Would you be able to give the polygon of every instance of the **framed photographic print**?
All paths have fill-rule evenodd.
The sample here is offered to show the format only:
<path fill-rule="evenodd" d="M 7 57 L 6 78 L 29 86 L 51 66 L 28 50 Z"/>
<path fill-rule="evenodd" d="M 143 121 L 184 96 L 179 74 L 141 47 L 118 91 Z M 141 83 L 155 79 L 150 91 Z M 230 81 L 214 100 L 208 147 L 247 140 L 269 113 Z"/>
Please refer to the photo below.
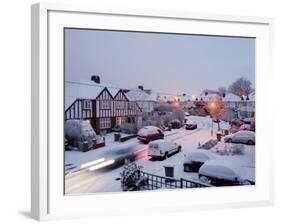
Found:
<path fill-rule="evenodd" d="M 273 146 L 270 140 L 270 116 L 270 108 L 274 105 L 267 93 L 271 83 L 272 38 L 273 20 L 269 18 L 158 11 L 97 9 L 90 7 L 41 3 L 32 5 L 32 217 L 41 220 L 63 218 L 90 217 L 147 213 L 155 213 L 193 209 L 255 206 L 272 204 L 273 198 L 272 182 L 273 178 L 272 160 Z"/>

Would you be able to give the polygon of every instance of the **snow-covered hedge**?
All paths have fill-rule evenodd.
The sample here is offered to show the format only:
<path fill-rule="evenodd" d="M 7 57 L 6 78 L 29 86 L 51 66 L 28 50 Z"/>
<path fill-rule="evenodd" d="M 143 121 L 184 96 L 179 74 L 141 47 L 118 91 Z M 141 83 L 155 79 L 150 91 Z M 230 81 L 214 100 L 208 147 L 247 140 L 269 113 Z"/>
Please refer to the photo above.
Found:
<path fill-rule="evenodd" d="M 87 121 L 83 120 L 69 120 L 65 121 L 65 127 L 64 125 L 65 131 L 65 137 L 70 143 L 74 144 L 79 141 L 80 142 L 87 141 L 91 141 L 94 139 L 96 139 L 96 134 L 92 127 Z"/>

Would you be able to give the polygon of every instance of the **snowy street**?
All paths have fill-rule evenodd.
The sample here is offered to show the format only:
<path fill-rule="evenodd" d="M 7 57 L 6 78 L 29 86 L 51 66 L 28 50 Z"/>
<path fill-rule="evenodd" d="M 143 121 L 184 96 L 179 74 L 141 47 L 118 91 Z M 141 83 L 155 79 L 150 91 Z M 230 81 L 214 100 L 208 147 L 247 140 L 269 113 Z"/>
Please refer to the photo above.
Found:
<path fill-rule="evenodd" d="M 184 155 L 188 152 L 197 148 L 199 144 L 202 144 L 211 139 L 216 139 L 217 124 L 212 122 L 212 120 L 208 117 L 189 116 L 188 120 L 197 122 L 198 128 L 194 130 L 187 130 L 183 127 L 179 129 L 173 129 L 165 132 L 165 139 L 167 139 L 175 142 L 182 146 L 182 150 L 179 152 L 162 161 L 158 160 L 152 160 L 147 154 L 147 145 L 141 143 L 135 138 L 122 143 L 113 141 L 113 133 L 107 134 L 106 139 L 106 146 L 98 149 L 83 153 L 76 151 L 66 151 L 65 154 L 65 194 L 72 195 L 74 194 L 102 192 L 115 192 L 122 191 L 120 181 L 115 179 L 120 177 L 123 166 L 113 169 L 105 171 L 90 171 L 86 165 L 91 162 L 112 156 L 112 150 L 119 150 L 128 147 L 135 147 L 138 151 L 143 152 L 137 157 L 136 164 L 142 166 L 143 171 L 161 176 L 165 176 L 164 170 L 164 166 L 174 166 L 174 172 L 175 178 L 182 178 L 198 180 L 198 173 L 186 172 L 183 171 L 183 165 Z M 255 147 L 253 146 L 245 145 L 244 152 L 242 155 L 218 155 L 224 157 L 225 160 L 229 160 L 241 167 L 243 171 L 241 175 L 250 180 L 255 180 Z M 223 140 L 210 150 L 217 152 L 233 143 L 224 143 Z M 228 123 L 222 122 L 220 124 L 221 128 L 228 128 Z M 213 124 L 213 136 L 211 135 L 212 131 L 212 126 Z"/>

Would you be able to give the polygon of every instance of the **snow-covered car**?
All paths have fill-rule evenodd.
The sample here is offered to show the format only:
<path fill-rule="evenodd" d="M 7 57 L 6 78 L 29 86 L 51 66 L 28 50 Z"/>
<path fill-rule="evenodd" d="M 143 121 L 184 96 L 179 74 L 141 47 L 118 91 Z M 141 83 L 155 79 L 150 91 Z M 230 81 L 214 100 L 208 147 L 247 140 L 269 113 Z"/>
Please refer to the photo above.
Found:
<path fill-rule="evenodd" d="M 198 171 L 203 164 L 207 161 L 211 159 L 216 159 L 217 157 L 218 156 L 214 153 L 210 151 L 202 149 L 198 149 L 191 151 L 186 154 L 184 160 L 183 165 L 185 173 L 186 172 L 198 172 Z"/>
<path fill-rule="evenodd" d="M 185 125 L 186 130 L 190 130 L 197 129 L 197 123 L 194 121 L 192 121 L 188 120 Z"/>
<path fill-rule="evenodd" d="M 137 136 L 138 134 L 138 140 L 144 143 L 148 143 L 153 140 L 162 139 L 164 138 L 164 134 L 162 130 L 160 128 L 153 126 L 145 126 L 139 130 Z"/>
<path fill-rule="evenodd" d="M 149 143 L 148 150 L 148 156 L 155 158 L 167 159 L 170 155 L 172 155 L 181 151 L 181 145 L 178 144 L 169 140 L 165 140 L 161 139 L 160 140 L 156 140 Z"/>
<path fill-rule="evenodd" d="M 251 125 L 249 124 L 244 124 L 240 126 L 239 129 L 240 130 L 251 130 Z"/>
<path fill-rule="evenodd" d="M 231 161 L 223 159 L 215 159 L 213 160 L 209 160 L 204 163 L 199 170 L 199 177 L 200 181 L 216 186 L 225 186 L 246 185 L 252 185 L 256 183 L 252 180 L 244 179 L 242 176 L 244 172 L 244 170 L 240 167 L 235 164 Z"/>
<path fill-rule="evenodd" d="M 256 144 L 255 143 L 255 132 L 251 131 L 242 130 L 232 134 L 225 136 L 224 139 L 225 142 L 234 143 L 242 143 L 252 145 Z"/>
<path fill-rule="evenodd" d="M 181 121 L 177 119 L 175 119 L 169 122 L 169 126 L 173 129 L 177 129 L 181 128 Z"/>
<path fill-rule="evenodd" d="M 186 116 L 190 116 L 190 113 L 189 112 L 185 112 L 184 115 Z"/>
<path fill-rule="evenodd" d="M 243 121 L 245 124 L 253 124 L 251 123 L 255 122 L 255 118 L 253 117 L 249 117 L 251 118 L 244 118 Z"/>

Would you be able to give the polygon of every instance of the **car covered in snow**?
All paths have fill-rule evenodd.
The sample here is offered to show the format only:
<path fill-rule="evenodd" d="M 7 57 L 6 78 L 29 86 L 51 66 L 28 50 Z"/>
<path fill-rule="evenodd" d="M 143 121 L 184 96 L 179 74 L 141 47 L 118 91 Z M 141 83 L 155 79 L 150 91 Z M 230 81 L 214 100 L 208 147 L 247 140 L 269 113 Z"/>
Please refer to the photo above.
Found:
<path fill-rule="evenodd" d="M 137 136 L 138 134 L 138 140 L 144 143 L 148 143 L 153 140 L 162 139 L 164 138 L 164 134 L 162 130 L 160 128 L 153 126 L 145 126 L 139 130 Z"/>
<path fill-rule="evenodd" d="M 197 129 L 197 123 L 194 121 L 187 120 L 185 124 L 185 126 L 186 130 L 190 130 Z"/>
<path fill-rule="evenodd" d="M 166 159 L 170 156 L 181 151 L 181 145 L 178 144 L 169 140 L 165 140 L 161 139 L 159 140 L 153 141 L 149 143 L 148 148 L 148 156 L 152 157 L 153 158 L 157 158 Z"/>
<path fill-rule="evenodd" d="M 242 130 L 235 133 L 228 135 L 227 134 L 224 138 L 224 141 L 230 143 L 242 143 L 252 145 L 256 144 L 255 143 L 255 132 L 252 131 Z"/>
<path fill-rule="evenodd" d="M 177 119 L 173 119 L 175 120 L 170 121 L 168 125 L 173 129 L 177 129 L 181 128 L 182 124 L 181 126 L 181 121 Z"/>
<path fill-rule="evenodd" d="M 184 160 L 183 165 L 185 173 L 186 172 L 198 172 L 198 171 L 203 164 L 207 161 L 211 159 L 216 159 L 217 157 L 217 155 L 213 152 L 207 150 L 201 149 L 197 149 L 191 151 L 186 154 Z"/>
<path fill-rule="evenodd" d="M 209 160 L 204 163 L 201 167 L 198 172 L 200 181 L 216 186 L 226 186 L 247 185 L 252 185 L 256 183 L 253 180 L 245 179 L 241 176 L 245 173 L 243 169 L 239 166 L 231 161 L 223 159 L 215 159 L 213 160 Z"/>
<path fill-rule="evenodd" d="M 248 117 L 250 118 L 245 118 L 242 120 L 244 123 L 245 124 L 251 124 L 255 122 L 255 118 L 253 117 Z"/>

